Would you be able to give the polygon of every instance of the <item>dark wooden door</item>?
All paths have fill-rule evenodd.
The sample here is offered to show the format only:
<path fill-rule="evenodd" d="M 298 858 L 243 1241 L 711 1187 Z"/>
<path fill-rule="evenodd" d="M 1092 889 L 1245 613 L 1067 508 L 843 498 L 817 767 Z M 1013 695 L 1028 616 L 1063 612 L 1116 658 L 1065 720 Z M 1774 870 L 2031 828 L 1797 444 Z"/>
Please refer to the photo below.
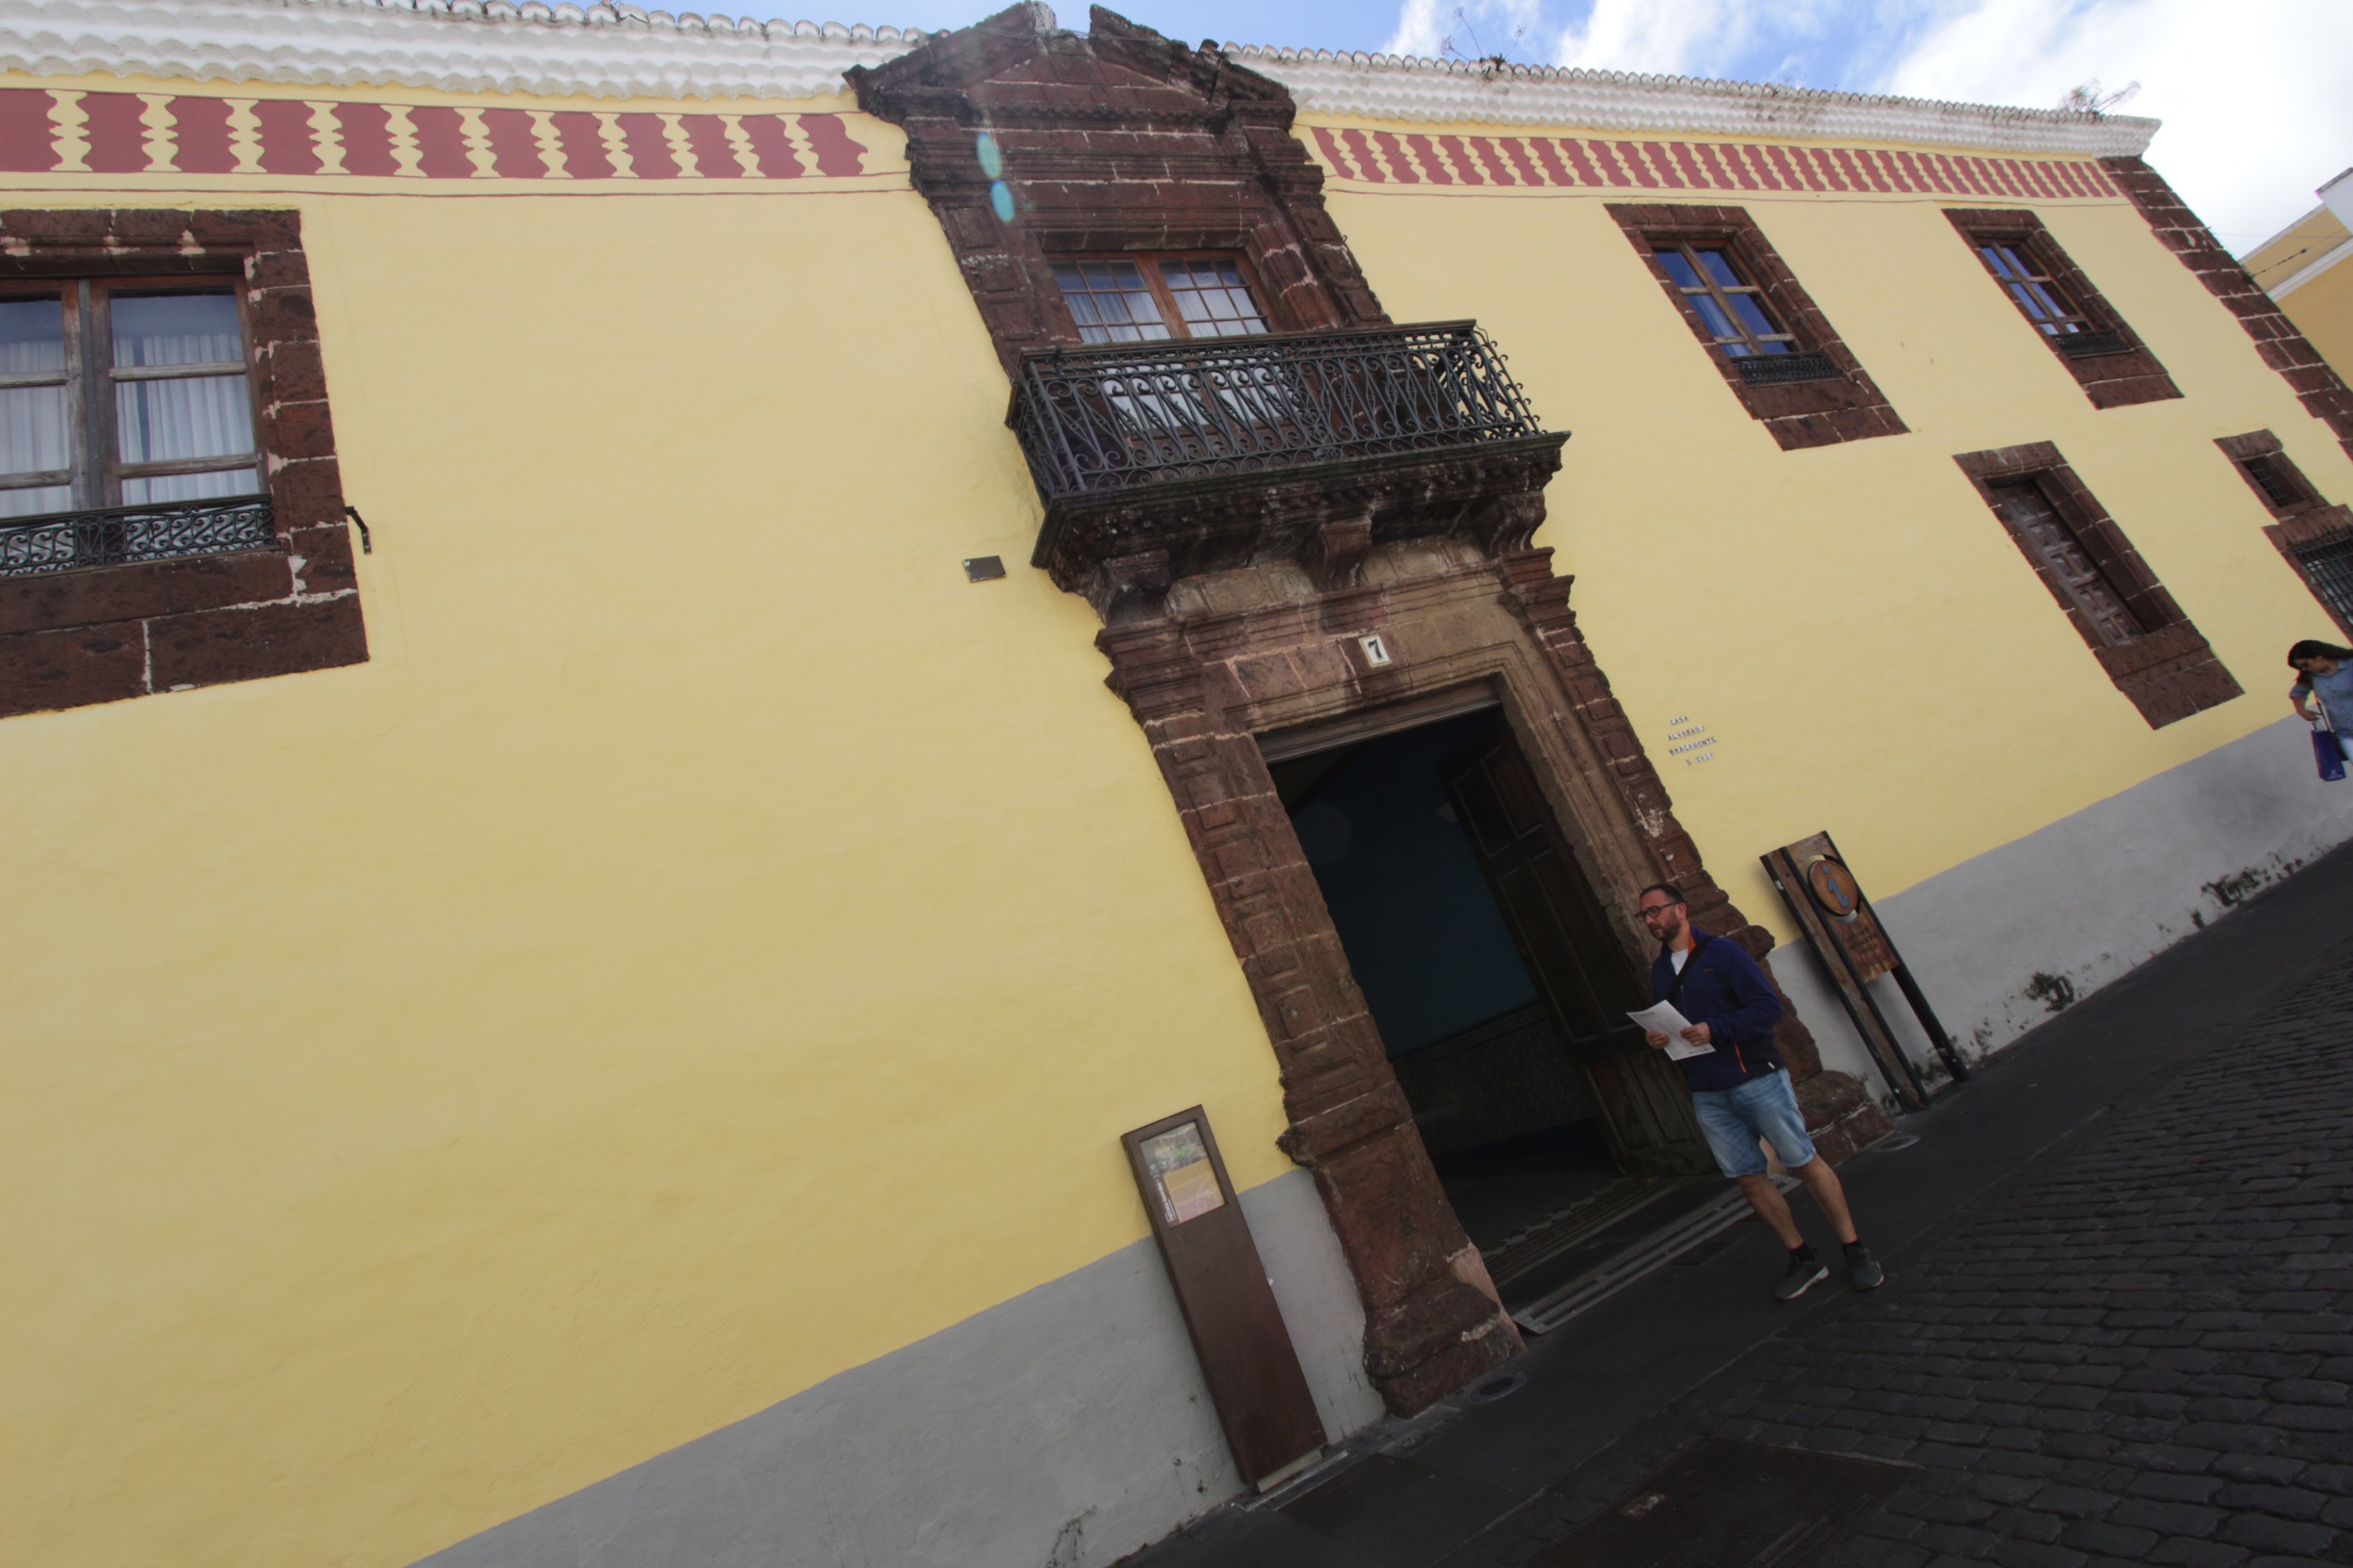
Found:
<path fill-rule="evenodd" d="M 1678 1174 L 1713 1168 L 1692 1113 L 1680 1068 L 1643 1044 L 1641 1031 L 1625 1016 L 1627 1010 L 1649 1004 L 1648 986 L 1622 948 L 1590 884 L 1577 865 L 1529 766 L 1498 714 L 1478 738 L 1449 759 L 1441 770 L 1463 824 L 1525 963 L 1551 1013 L 1561 1039 L 1584 1078 L 1612 1153 L 1629 1175 Z"/>
<path fill-rule="evenodd" d="M 2031 482 L 1996 487 L 2004 516 L 2052 583 L 2090 625 L 2103 645 L 2120 647 L 2146 632 L 2115 585 L 2041 489 Z"/>

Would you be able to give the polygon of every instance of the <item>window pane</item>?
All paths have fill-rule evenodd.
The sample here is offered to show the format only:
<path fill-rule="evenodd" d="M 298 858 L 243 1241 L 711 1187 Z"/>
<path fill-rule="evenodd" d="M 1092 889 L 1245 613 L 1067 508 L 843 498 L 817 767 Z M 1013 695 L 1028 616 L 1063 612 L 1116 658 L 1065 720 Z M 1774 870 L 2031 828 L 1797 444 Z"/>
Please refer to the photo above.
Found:
<path fill-rule="evenodd" d="M 66 424 L 66 387 L 59 385 L 0 389 L 0 473 L 22 473 L 60 471 L 70 467 Z"/>
<path fill-rule="evenodd" d="M 2011 283 L 2009 290 L 2030 318 L 2040 324 L 2043 324 L 2046 331 L 2054 329 L 2048 325 L 2050 312 L 2045 310 L 2043 302 L 2030 284 Z"/>
<path fill-rule="evenodd" d="M 1664 250 L 1657 252 L 1657 259 L 1670 274 L 1679 287 L 1688 290 L 1701 289 L 1703 285 L 1698 274 L 1687 257 L 1678 250 Z"/>
<path fill-rule="evenodd" d="M 2044 284 L 2035 283 L 2026 285 L 2042 315 L 2054 320 L 2059 320 L 2073 314 L 2056 294 Z M 2075 330 L 2074 324 L 2067 323 L 2065 330 Z"/>
<path fill-rule="evenodd" d="M 149 504 L 258 494 L 262 492 L 255 469 L 248 468 L 186 474 L 125 479 L 122 483 L 124 505 Z"/>
<path fill-rule="evenodd" d="M 56 297 L 0 301 L 0 374 L 33 374 L 65 369 L 62 300 Z"/>
<path fill-rule="evenodd" d="M 1760 306 L 1753 295 L 1744 292 L 1729 295 L 1729 299 L 1739 319 L 1753 336 L 1761 338 L 1777 334 L 1779 329 Z"/>
<path fill-rule="evenodd" d="M 1712 296 L 1705 294 L 1698 294 L 1688 296 L 1713 335 L 1720 339 L 1738 339 L 1739 334 L 1719 302 Z"/>
<path fill-rule="evenodd" d="M 1225 257 L 1161 262 L 1162 275 L 1191 335 L 1198 337 L 1255 335 L 1269 329 L 1242 278 L 1238 263 Z"/>
<path fill-rule="evenodd" d="M 2010 264 L 2009 252 L 2003 247 L 1989 245 L 1980 248 L 1980 252 L 1997 277 L 2007 280 L 2018 275 Z"/>
<path fill-rule="evenodd" d="M 1054 264 L 1054 274 L 1084 343 L 1128 342 L 1166 339 L 1172 335 L 1136 264 L 1123 260 Z"/>
<path fill-rule="evenodd" d="M 120 461 L 128 464 L 248 453 L 256 450 L 246 377 L 241 375 L 120 382 L 116 386 Z"/>
<path fill-rule="evenodd" d="M 1742 286 L 1745 281 L 1735 269 L 1724 251 L 1714 249 L 1703 249 L 1697 252 L 1701 264 L 1714 281 L 1721 286 L 1731 288 Z"/>
<path fill-rule="evenodd" d="M 233 295 L 222 293 L 112 296 L 111 304 L 115 366 L 121 368 L 208 363 L 242 362 L 245 359 Z"/>
<path fill-rule="evenodd" d="M 38 487 L 11 490 L 0 490 L 0 517 L 23 517 L 46 513 L 73 510 L 71 487 Z"/>

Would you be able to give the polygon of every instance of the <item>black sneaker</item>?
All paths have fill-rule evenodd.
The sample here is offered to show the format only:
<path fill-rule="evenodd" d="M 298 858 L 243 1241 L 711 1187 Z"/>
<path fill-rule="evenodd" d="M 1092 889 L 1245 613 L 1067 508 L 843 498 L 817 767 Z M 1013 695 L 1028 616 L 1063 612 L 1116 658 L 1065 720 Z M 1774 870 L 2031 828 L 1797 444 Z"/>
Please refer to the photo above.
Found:
<path fill-rule="evenodd" d="M 1817 1257 L 1792 1256 L 1784 1279 L 1775 1288 L 1776 1299 L 1786 1302 L 1794 1300 L 1829 1276 L 1828 1267 Z"/>
<path fill-rule="evenodd" d="M 1876 1289 L 1885 1283 L 1886 1276 L 1883 1269 L 1866 1246 L 1858 1241 L 1842 1246 L 1844 1261 L 1849 1274 L 1850 1288 L 1859 1290 Z"/>

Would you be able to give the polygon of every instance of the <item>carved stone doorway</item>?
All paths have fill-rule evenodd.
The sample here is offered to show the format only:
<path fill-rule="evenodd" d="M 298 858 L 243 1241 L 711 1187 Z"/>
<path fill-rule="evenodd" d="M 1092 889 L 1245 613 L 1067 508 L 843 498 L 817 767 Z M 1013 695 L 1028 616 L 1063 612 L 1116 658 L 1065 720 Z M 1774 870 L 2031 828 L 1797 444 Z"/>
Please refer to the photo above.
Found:
<path fill-rule="evenodd" d="M 1670 877 L 1687 888 L 1698 921 L 1760 951 L 1770 945 L 1714 886 L 1577 631 L 1565 583 L 1549 572 L 1549 552 L 1443 536 L 1400 539 L 1365 550 L 1342 582 L 1289 560 L 1178 579 L 1097 637 L 1167 778 L 1282 1064 L 1291 1156 L 1315 1173 L 1368 1308 L 1367 1364 L 1394 1409 L 1417 1410 L 1508 1356 L 1518 1340 L 1446 1194 L 1267 760 L 1298 757 L 1342 742 L 1489 707 L 1593 900 L 1588 914 L 1628 966 L 1648 951 L 1628 914 L 1644 884 Z M 1819 1073 L 1810 1036 L 1792 1016 L 1780 1037 L 1801 1078 Z"/>
<path fill-rule="evenodd" d="M 1290 129 L 1295 106 L 1284 88 L 1211 50 L 1193 50 L 1096 7 L 1083 37 L 1023 4 L 850 78 L 862 108 L 905 129 L 913 181 L 934 209 L 1016 391 L 1010 419 L 1046 505 L 1034 564 L 1101 614 L 1100 647 L 1161 768 L 1277 1052 L 1289 1123 L 1283 1147 L 1314 1174 L 1367 1310 L 1365 1366 L 1394 1412 L 1413 1414 L 1510 1356 L 1519 1340 L 1442 1190 L 1259 746 L 1339 724 L 1409 725 L 1465 697 L 1495 707 L 1607 930 L 1629 958 L 1644 950 L 1628 914 L 1641 887 L 1664 878 L 1683 885 L 1697 921 L 1762 953 L 1771 945 L 1715 888 L 1581 637 L 1547 551 L 1530 548 L 1565 435 L 1545 431 L 1475 322 L 1390 324 L 1321 199 L 1321 174 Z M 1262 284 L 1266 336 L 1086 344 L 1055 271 L 1071 257 L 1180 251 L 1225 254 Z M 1873 1108 L 1844 1075 L 1821 1074 L 1806 1031 L 1791 1017 L 1780 1034 L 1816 1127 Z"/>
<path fill-rule="evenodd" d="M 1586 859 L 1561 828 L 1497 706 L 1367 735 L 1382 710 L 1344 722 L 1339 744 L 1311 750 L 1313 731 L 1261 747 L 1449 1204 L 1508 1306 L 1542 1296 L 1560 1258 L 1573 1267 L 1598 1230 L 1713 1169 L 1678 1070 L 1645 1047 L 1626 1013 L 1650 1000 L 1640 954 L 1629 953 L 1582 868 Z"/>

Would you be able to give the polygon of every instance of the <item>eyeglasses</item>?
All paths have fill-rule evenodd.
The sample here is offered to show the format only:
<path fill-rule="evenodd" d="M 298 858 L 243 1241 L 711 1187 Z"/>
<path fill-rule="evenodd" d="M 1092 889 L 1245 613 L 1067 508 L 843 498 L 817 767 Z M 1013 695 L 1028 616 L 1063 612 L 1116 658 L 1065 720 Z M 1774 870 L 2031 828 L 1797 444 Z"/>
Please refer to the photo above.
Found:
<path fill-rule="evenodd" d="M 1667 912 L 1680 906 L 1674 903 L 1666 904 L 1640 906 L 1639 912 L 1645 920 Z"/>

